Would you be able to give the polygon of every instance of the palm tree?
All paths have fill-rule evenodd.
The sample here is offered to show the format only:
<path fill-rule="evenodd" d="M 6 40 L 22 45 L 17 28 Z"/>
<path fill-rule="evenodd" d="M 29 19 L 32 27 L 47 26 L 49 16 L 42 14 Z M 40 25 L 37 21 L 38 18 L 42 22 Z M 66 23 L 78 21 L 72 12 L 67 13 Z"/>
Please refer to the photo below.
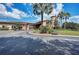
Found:
<path fill-rule="evenodd" d="M 65 19 L 64 26 L 64 30 L 66 27 L 67 18 L 68 20 L 70 16 L 70 13 L 61 11 L 58 15 L 57 17 L 61 20 L 61 24 L 62 24 L 62 20 Z"/>
<path fill-rule="evenodd" d="M 67 18 L 68 20 L 70 16 L 70 13 L 66 12 L 65 14 L 64 12 L 64 18 L 65 20 L 64 25 L 64 29 L 66 29 Z"/>
<path fill-rule="evenodd" d="M 18 22 L 15 23 L 15 28 L 18 30 L 22 29 L 21 28 L 21 24 Z"/>
<path fill-rule="evenodd" d="M 64 18 L 64 12 L 62 10 L 57 16 L 58 19 L 59 17 L 61 24 L 62 26 L 62 21 Z"/>
<path fill-rule="evenodd" d="M 32 3 L 33 9 L 34 16 L 35 15 L 41 15 L 41 21 L 43 25 L 43 14 L 45 13 L 49 15 L 52 11 L 53 8 L 51 2 L 50 4 L 44 3 L 34 3 L 33 5 Z"/>

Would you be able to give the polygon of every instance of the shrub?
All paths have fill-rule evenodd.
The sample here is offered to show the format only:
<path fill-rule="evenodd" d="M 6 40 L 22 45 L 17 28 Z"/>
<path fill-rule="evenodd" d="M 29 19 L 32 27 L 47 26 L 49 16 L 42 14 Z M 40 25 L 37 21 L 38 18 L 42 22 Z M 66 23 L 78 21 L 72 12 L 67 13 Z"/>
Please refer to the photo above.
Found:
<path fill-rule="evenodd" d="M 77 30 L 79 30 L 79 24 L 71 22 L 66 22 L 66 29 Z M 63 26 L 64 28 L 64 23 Z"/>
<path fill-rule="evenodd" d="M 40 26 L 39 31 L 40 29 L 40 33 L 47 33 L 48 29 L 48 26 Z"/>
<path fill-rule="evenodd" d="M 33 31 L 32 29 L 33 33 L 39 33 L 39 29 L 33 29 Z"/>
<path fill-rule="evenodd" d="M 53 34 L 57 35 L 56 31 L 52 28 L 51 28 L 48 26 L 41 26 L 40 29 L 40 33 L 44 33 Z"/>
<path fill-rule="evenodd" d="M 55 31 L 54 30 L 53 28 L 49 28 L 48 31 L 49 34 L 51 34 Z"/>

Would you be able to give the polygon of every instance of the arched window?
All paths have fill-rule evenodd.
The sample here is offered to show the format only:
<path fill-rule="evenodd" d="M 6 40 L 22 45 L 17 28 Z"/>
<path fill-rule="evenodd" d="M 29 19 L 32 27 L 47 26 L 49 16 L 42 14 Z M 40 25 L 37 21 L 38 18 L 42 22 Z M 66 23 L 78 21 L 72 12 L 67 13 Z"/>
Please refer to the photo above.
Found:
<path fill-rule="evenodd" d="M 2 28 L 5 28 L 4 24 L 3 26 L 2 24 Z"/>

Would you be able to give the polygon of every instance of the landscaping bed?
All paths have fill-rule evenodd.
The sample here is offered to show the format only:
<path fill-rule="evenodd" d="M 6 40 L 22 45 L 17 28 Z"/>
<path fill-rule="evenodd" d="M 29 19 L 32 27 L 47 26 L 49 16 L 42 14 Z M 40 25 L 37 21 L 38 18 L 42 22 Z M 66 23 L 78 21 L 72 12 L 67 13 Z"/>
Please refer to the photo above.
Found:
<path fill-rule="evenodd" d="M 40 30 L 36 29 L 37 30 L 33 30 L 32 33 L 38 35 L 36 34 L 43 35 L 50 35 L 48 36 L 53 35 L 66 35 L 75 36 L 79 36 L 79 31 L 66 30 L 62 29 L 56 29 L 51 33 L 40 33 Z"/>

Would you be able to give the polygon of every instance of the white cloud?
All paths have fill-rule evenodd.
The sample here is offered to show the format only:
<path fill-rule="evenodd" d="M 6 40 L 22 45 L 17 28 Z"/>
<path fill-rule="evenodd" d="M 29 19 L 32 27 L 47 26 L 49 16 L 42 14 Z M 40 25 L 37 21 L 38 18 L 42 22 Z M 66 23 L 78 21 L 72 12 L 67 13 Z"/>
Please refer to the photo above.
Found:
<path fill-rule="evenodd" d="M 2 4 L 0 4 L 0 12 L 1 14 L 5 14 L 6 12 L 6 7 Z"/>
<path fill-rule="evenodd" d="M 40 16 L 32 14 L 31 17 L 35 17 L 36 18 L 40 17 Z"/>
<path fill-rule="evenodd" d="M 63 10 L 64 5 L 61 3 L 57 3 L 56 14 L 57 16 L 59 13 L 60 12 Z"/>
<path fill-rule="evenodd" d="M 62 11 L 64 5 L 61 3 L 57 3 L 57 8 L 56 8 L 59 12 Z"/>
<path fill-rule="evenodd" d="M 29 14 L 31 14 L 31 12 L 29 8 L 27 8 Z"/>
<path fill-rule="evenodd" d="M 41 17 L 37 17 L 36 21 L 40 21 L 41 19 Z"/>
<path fill-rule="evenodd" d="M 11 7 L 13 6 L 13 3 L 6 3 L 6 6 Z"/>
<path fill-rule="evenodd" d="M 7 16 L 15 18 L 20 19 L 20 16 L 19 15 L 14 13 L 15 12 L 7 12 L 6 15 Z"/>
<path fill-rule="evenodd" d="M 79 15 L 75 16 L 70 17 L 70 19 L 77 18 L 79 18 Z"/>
<path fill-rule="evenodd" d="M 29 3 L 30 6 L 32 6 L 32 3 Z"/>
<path fill-rule="evenodd" d="M 43 17 L 44 15 L 43 20 L 49 20 L 50 16 L 45 13 L 44 13 Z M 37 23 L 37 21 L 41 21 L 41 15 L 37 16 L 39 15 L 34 15 L 32 16 L 37 18 L 36 21 Z"/>
<path fill-rule="evenodd" d="M 69 18 L 69 22 L 74 22 L 79 23 L 79 15 L 75 16 L 73 16 Z"/>
<path fill-rule="evenodd" d="M 53 10 L 51 14 L 49 15 L 52 16 L 57 16 L 59 13 L 60 12 L 63 10 L 64 5 L 61 3 L 57 3 L 55 8 L 55 5 L 53 5 Z"/>
<path fill-rule="evenodd" d="M 19 19 L 25 17 L 31 17 L 26 13 L 24 12 L 19 10 L 19 9 L 12 8 L 11 6 L 13 5 L 11 4 L 7 4 L 7 6 L 11 7 L 12 10 L 12 12 L 8 12 L 6 9 L 5 5 L 1 4 L 0 5 L 0 14 L 10 17 L 16 18 Z"/>
<path fill-rule="evenodd" d="M 28 14 L 18 9 L 12 8 L 13 4 L 12 3 L 7 3 L 6 5 L 12 9 L 12 12 L 8 12 L 6 9 L 5 5 L 2 4 L 0 4 L 0 13 L 9 17 L 13 17 L 13 18 L 16 18 L 19 19 L 23 17 L 36 17 L 39 22 L 41 20 L 41 17 L 33 14 L 33 15 L 28 15 Z M 44 13 L 44 20 L 48 20 L 50 16 L 57 15 L 60 11 L 62 11 L 63 8 L 63 4 L 60 4 L 60 3 L 56 4 L 57 7 L 56 8 L 55 7 L 53 8 L 53 12 L 50 15 L 48 15 Z M 26 3 L 23 4 L 26 5 Z M 32 5 L 32 4 L 29 4 L 29 5 Z M 32 13 L 29 11 L 29 13 Z M 54 5 L 53 6 L 54 6 Z M 29 9 L 28 9 L 29 10 Z"/>
<path fill-rule="evenodd" d="M 18 17 L 21 18 L 22 17 L 26 17 L 26 13 L 24 13 L 24 12 L 17 9 L 11 9 L 13 10 L 12 13 L 13 14 Z"/>
<path fill-rule="evenodd" d="M 50 17 L 51 16 L 45 13 L 44 14 L 44 20 L 49 20 Z"/>
<path fill-rule="evenodd" d="M 54 16 L 58 13 L 56 13 L 56 9 L 54 7 L 53 10 L 50 15 L 51 16 L 49 17 Z"/>
<path fill-rule="evenodd" d="M 19 19 L 25 17 L 29 16 L 28 15 L 22 11 L 21 11 L 17 9 L 14 9 L 13 7 L 12 12 L 6 12 L 6 14 L 4 15 L 11 17 Z"/>

